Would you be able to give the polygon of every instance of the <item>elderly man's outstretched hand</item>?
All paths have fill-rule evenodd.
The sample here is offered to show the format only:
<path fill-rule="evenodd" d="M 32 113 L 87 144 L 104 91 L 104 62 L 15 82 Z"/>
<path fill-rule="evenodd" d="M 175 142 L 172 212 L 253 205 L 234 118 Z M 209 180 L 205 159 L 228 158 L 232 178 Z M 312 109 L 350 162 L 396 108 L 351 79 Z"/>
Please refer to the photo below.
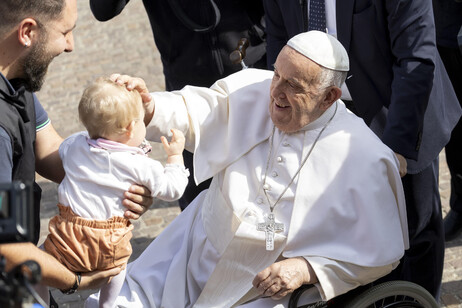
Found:
<path fill-rule="evenodd" d="M 110 76 L 110 79 L 116 83 L 120 84 L 121 85 L 126 85 L 126 88 L 131 91 L 132 90 L 137 90 L 141 95 L 144 103 L 147 103 L 151 101 L 151 97 L 148 90 L 146 85 L 143 79 L 127 75 L 123 75 L 115 73 Z"/>
<path fill-rule="evenodd" d="M 253 281 L 253 286 L 260 291 L 261 294 L 265 296 L 271 296 L 272 299 L 278 300 L 291 293 L 304 284 L 312 284 L 317 282 L 317 278 L 310 264 L 302 257 L 295 258 L 291 258 L 280 261 L 273 264 L 257 274 Z"/>
<path fill-rule="evenodd" d="M 146 125 L 150 122 L 154 114 L 154 103 L 144 80 L 140 78 L 134 77 L 127 75 L 123 75 L 115 73 L 110 76 L 110 79 L 116 83 L 121 85 L 125 85 L 129 91 L 134 90 L 138 91 L 140 93 L 145 111 L 145 117 L 144 121 Z"/>

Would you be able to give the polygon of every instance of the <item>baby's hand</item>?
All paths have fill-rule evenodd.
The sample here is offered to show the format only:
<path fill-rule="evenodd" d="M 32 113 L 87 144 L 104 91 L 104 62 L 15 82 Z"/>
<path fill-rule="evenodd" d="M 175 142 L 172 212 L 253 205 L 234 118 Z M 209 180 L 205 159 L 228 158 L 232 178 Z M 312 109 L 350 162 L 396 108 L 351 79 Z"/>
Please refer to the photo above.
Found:
<path fill-rule="evenodd" d="M 165 151 L 168 156 L 177 155 L 182 155 L 182 153 L 184 149 L 185 143 L 185 139 L 184 135 L 180 130 L 176 129 L 171 129 L 172 134 L 173 134 L 170 142 L 168 142 L 166 138 L 163 136 L 161 137 L 161 141 L 163 145 Z"/>

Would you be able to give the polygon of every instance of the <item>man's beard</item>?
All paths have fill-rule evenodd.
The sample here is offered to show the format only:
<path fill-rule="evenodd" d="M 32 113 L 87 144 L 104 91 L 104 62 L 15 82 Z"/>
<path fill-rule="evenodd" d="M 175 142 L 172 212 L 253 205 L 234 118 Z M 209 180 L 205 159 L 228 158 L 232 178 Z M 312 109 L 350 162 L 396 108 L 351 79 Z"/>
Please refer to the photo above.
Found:
<path fill-rule="evenodd" d="M 29 53 L 25 58 L 23 62 L 23 71 L 24 75 L 23 79 L 26 90 L 31 92 L 35 92 L 40 90 L 43 84 L 49 65 L 52 61 L 54 57 L 47 54 L 45 48 L 47 40 L 42 40 L 41 42 L 32 47 Z"/>

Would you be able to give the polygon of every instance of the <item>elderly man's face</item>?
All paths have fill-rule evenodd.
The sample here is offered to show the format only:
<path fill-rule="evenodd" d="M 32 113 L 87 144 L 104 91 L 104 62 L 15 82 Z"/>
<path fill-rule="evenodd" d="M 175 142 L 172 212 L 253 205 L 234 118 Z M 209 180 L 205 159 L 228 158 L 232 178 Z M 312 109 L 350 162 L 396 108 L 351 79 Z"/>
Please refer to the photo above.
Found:
<path fill-rule="evenodd" d="M 287 132 L 294 132 L 299 130 L 316 119 L 326 110 L 321 103 L 323 91 L 318 90 L 318 76 L 321 71 L 321 67 L 296 51 L 288 46 L 285 46 L 276 60 L 274 74 L 270 89 L 271 100 L 269 105 L 271 118 L 276 127 L 282 131 Z"/>
<path fill-rule="evenodd" d="M 66 0 L 66 4 L 61 18 L 53 21 L 46 21 L 40 30 L 40 36 L 37 40 L 33 42 L 29 52 L 24 58 L 22 62 L 22 68 L 26 85 L 28 90 L 34 92 L 40 90 L 49 65 L 55 57 L 64 52 L 70 52 L 74 49 L 74 44 L 72 31 L 75 26 L 77 18 L 77 4 L 76 0 Z"/>

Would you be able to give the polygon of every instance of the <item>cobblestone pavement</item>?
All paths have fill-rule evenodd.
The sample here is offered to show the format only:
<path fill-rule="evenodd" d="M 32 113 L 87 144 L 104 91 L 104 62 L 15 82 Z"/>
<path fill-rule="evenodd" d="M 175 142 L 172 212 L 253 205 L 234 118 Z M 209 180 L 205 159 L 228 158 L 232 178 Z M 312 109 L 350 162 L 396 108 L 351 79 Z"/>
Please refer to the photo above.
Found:
<path fill-rule="evenodd" d="M 164 82 L 160 57 L 154 44 L 148 20 L 141 1 L 131 1 L 122 14 L 110 21 L 103 23 L 96 21 L 89 10 L 88 1 L 79 1 L 79 19 L 74 33 L 75 49 L 71 54 L 64 54 L 55 59 L 50 67 L 44 87 L 37 95 L 46 109 L 57 131 L 64 137 L 84 128 L 78 123 L 77 106 L 83 89 L 95 78 L 117 72 L 143 77 L 151 91 L 164 90 Z M 177 203 L 156 202 L 152 209 L 135 222 L 134 236 L 132 243 L 134 252 L 131 259 L 135 259 L 140 253 L 165 227 L 180 211 Z M 460 238 L 447 244 L 445 267 L 441 300 L 445 307 L 462 307 L 462 236 Z M 42 241 L 47 232 L 48 219 L 57 213 L 56 207 L 57 199 L 57 185 L 39 177 L 39 183 L 43 189 L 41 218 L 42 228 Z M 441 157 L 440 185 L 444 214 L 447 212 L 450 190 L 449 175 L 443 153 Z M 64 297 L 58 290 L 52 290 L 61 307 L 82 307 L 82 301 L 90 292 L 83 292 Z M 160 147 L 154 145 L 153 157 L 165 162 L 165 157 Z"/>

